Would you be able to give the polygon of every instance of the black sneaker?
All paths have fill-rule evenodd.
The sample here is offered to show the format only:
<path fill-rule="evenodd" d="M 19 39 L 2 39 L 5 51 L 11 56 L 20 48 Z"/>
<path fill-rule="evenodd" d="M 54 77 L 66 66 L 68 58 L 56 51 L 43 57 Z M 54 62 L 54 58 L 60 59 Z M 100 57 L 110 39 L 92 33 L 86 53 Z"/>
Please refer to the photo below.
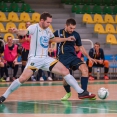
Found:
<path fill-rule="evenodd" d="M 88 91 L 84 91 L 83 93 L 79 93 L 78 98 L 79 96 L 79 99 L 92 98 L 93 98 L 97 95 L 89 93 Z"/>
<path fill-rule="evenodd" d="M 4 96 L 1 96 L 0 99 L 0 104 L 4 102 L 6 99 Z"/>

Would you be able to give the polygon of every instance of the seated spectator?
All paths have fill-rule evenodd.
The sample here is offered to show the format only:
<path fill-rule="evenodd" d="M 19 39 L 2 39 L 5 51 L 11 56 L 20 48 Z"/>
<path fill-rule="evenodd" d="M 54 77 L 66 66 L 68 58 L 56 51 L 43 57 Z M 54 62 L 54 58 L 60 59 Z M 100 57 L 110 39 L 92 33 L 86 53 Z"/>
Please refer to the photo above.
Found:
<path fill-rule="evenodd" d="M 91 48 L 89 52 L 89 56 L 92 58 L 96 60 L 97 64 L 93 63 L 88 60 L 87 62 L 89 71 L 89 80 L 94 80 L 94 78 L 91 74 L 92 72 L 92 68 L 93 66 L 98 67 L 104 67 L 104 79 L 107 80 L 110 78 L 107 76 L 109 69 L 109 61 L 105 60 L 105 58 L 104 53 L 102 48 L 100 48 L 100 44 L 101 43 L 97 42 L 94 44 L 94 48 Z"/>
<path fill-rule="evenodd" d="M 4 62 L 5 60 L 4 64 L 5 62 L 4 67 L 5 74 L 7 78 L 6 81 L 10 81 L 10 78 L 8 74 L 8 69 L 6 68 L 11 67 L 14 71 L 13 72 L 13 76 L 12 80 L 15 80 L 16 79 L 16 75 L 18 71 L 18 66 L 17 57 L 19 52 L 20 54 L 20 49 L 19 49 L 17 44 L 13 44 L 13 40 L 11 36 L 8 36 L 7 39 L 7 45 L 6 43 L 5 48 L 2 49 L 1 53 L 4 53 Z"/>

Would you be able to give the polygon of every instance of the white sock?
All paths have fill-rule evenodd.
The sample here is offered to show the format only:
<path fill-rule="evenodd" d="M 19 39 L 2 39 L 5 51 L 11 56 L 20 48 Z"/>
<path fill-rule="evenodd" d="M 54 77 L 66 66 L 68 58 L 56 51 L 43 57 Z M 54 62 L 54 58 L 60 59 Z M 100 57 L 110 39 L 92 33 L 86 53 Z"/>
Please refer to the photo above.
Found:
<path fill-rule="evenodd" d="M 75 79 L 72 75 L 69 74 L 64 77 L 64 78 L 69 85 L 73 87 L 76 91 L 78 93 L 82 93 L 84 90 L 80 87 Z"/>
<path fill-rule="evenodd" d="M 3 95 L 6 99 L 13 91 L 15 91 L 19 86 L 20 88 L 21 83 L 20 83 L 19 79 L 17 79 L 12 82 L 12 83 Z"/>

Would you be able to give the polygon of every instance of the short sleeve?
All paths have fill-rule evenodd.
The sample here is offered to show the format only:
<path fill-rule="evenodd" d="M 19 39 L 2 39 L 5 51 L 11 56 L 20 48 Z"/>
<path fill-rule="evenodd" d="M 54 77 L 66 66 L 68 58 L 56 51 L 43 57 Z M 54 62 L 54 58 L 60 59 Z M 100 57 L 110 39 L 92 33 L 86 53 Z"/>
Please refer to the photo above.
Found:
<path fill-rule="evenodd" d="M 81 38 L 79 34 L 77 32 L 75 37 L 76 39 L 76 45 L 78 46 L 82 46 Z"/>
<path fill-rule="evenodd" d="M 29 35 L 33 35 L 36 29 L 36 24 L 32 24 L 34 25 L 31 25 L 27 28 L 28 32 Z"/>
<path fill-rule="evenodd" d="M 60 37 L 58 35 L 58 31 L 57 29 L 54 33 L 55 38 L 56 37 Z"/>

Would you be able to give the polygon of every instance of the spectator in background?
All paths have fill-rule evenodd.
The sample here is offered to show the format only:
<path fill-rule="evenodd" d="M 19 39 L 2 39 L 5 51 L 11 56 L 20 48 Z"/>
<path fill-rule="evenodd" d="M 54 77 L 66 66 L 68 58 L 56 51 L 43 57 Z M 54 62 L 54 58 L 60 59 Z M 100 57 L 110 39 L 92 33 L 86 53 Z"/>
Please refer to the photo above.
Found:
<path fill-rule="evenodd" d="M 5 82 L 4 78 L 3 77 L 4 73 L 3 69 L 4 71 L 4 61 L 1 54 L 0 55 L 0 69 L 1 67 L 0 76 L 0 80 L 1 82 Z M 0 53 L 3 53 L 1 52 L 5 49 L 4 48 L 2 41 L 3 39 L 0 35 L 0 41 L 1 39 L 0 44 Z"/>
<path fill-rule="evenodd" d="M 104 67 L 104 79 L 107 80 L 110 78 L 107 76 L 109 69 L 109 61 L 107 60 L 105 60 L 104 52 L 102 48 L 100 48 L 100 44 L 101 43 L 97 42 L 94 44 L 94 48 L 91 48 L 89 52 L 89 56 L 94 59 L 96 59 L 94 60 L 98 63 L 96 64 L 93 62 L 88 61 L 90 60 L 87 61 L 89 72 L 89 80 L 94 80 L 94 78 L 91 74 L 92 72 L 92 68 L 93 66 L 100 67 Z"/>
<path fill-rule="evenodd" d="M 8 74 L 8 69 L 6 68 L 11 67 L 14 71 L 13 72 L 13 76 L 12 80 L 15 80 L 16 79 L 16 75 L 18 71 L 18 66 L 17 57 L 19 53 L 20 55 L 20 49 L 19 49 L 17 44 L 13 44 L 13 38 L 10 36 L 8 36 L 7 39 L 7 45 L 6 43 L 5 47 L 6 48 L 2 47 L 3 48 L 1 52 L 1 54 L 4 53 L 4 64 L 5 62 L 4 67 L 5 74 L 7 78 L 6 77 L 6 81 L 10 81 L 10 78 Z"/>
<path fill-rule="evenodd" d="M 28 57 L 30 46 L 31 35 L 26 35 L 24 36 L 18 36 L 19 40 L 19 41 L 22 45 L 22 55 L 21 53 L 22 61 L 22 73 L 24 69 L 25 68 Z M 32 24 L 29 22 L 30 21 L 26 22 L 26 28 L 27 28 Z M 36 81 L 33 75 L 32 74 L 31 79 L 32 81 Z"/>

